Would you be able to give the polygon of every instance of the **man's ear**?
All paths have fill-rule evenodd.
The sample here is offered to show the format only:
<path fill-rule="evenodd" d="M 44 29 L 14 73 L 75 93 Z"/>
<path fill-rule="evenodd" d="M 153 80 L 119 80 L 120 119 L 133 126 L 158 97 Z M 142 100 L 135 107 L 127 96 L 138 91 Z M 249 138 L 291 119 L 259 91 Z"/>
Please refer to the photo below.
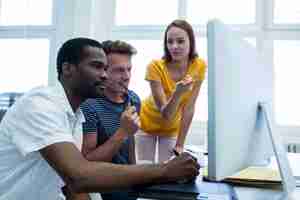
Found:
<path fill-rule="evenodd" d="M 72 70 L 73 66 L 71 65 L 74 65 L 67 62 L 65 62 L 64 64 L 63 62 L 62 68 L 62 72 L 63 76 L 68 77 L 70 77 L 72 73 Z"/>

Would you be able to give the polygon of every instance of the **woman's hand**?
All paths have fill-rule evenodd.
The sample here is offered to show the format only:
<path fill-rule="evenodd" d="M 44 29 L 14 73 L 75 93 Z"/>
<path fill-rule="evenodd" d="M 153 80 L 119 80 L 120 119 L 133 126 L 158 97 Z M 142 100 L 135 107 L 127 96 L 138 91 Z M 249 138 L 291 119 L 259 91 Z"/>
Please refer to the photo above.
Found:
<path fill-rule="evenodd" d="M 180 95 L 187 91 L 192 90 L 193 86 L 193 79 L 190 75 L 186 75 L 184 78 L 176 83 L 176 87 L 175 92 L 179 93 Z"/>

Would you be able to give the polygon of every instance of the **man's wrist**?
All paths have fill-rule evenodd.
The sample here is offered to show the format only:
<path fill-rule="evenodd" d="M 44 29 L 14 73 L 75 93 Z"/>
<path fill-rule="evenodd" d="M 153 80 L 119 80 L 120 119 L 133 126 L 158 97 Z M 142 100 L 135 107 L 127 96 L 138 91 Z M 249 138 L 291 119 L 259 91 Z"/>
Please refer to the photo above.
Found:
<path fill-rule="evenodd" d="M 144 167 L 148 168 L 148 170 L 151 170 L 151 173 L 149 173 L 152 177 L 151 183 L 156 184 L 167 183 L 169 181 L 168 178 L 167 168 L 165 163 L 158 163 L 154 164 L 144 164 Z"/>
<path fill-rule="evenodd" d="M 128 135 L 126 131 L 124 131 L 126 130 L 120 127 L 114 135 L 115 140 L 119 141 L 123 141 L 127 139 L 128 137 Z"/>

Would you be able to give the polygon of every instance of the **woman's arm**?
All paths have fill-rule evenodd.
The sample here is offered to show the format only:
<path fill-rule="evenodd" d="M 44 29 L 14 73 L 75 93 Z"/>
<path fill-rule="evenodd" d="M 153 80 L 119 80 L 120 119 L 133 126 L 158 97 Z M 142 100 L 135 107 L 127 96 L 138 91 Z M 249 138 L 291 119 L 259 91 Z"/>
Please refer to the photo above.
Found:
<path fill-rule="evenodd" d="M 152 95 L 154 99 L 156 105 L 165 119 L 169 120 L 173 119 L 173 118 L 178 111 L 179 106 L 180 102 L 180 99 L 182 95 L 183 94 L 190 89 L 193 82 L 192 77 L 188 76 L 177 82 L 175 90 L 172 94 L 170 98 L 168 100 L 164 92 L 163 87 L 159 81 L 150 81 L 150 84 Z"/>
<path fill-rule="evenodd" d="M 154 99 L 156 105 L 164 118 L 168 120 L 172 119 L 178 109 L 180 101 L 180 96 L 175 93 L 177 92 L 174 92 L 168 100 L 165 94 L 162 86 L 160 82 L 156 81 L 150 81 L 150 84 L 152 95 Z"/>
<path fill-rule="evenodd" d="M 198 81 L 194 83 L 194 84 L 191 97 L 185 106 L 183 107 L 182 114 L 181 124 L 179 134 L 176 141 L 175 150 L 178 152 L 183 152 L 183 148 L 185 140 L 187 134 L 192 120 L 194 115 L 195 106 L 197 98 L 199 95 L 200 90 L 202 82 L 203 81 Z"/>

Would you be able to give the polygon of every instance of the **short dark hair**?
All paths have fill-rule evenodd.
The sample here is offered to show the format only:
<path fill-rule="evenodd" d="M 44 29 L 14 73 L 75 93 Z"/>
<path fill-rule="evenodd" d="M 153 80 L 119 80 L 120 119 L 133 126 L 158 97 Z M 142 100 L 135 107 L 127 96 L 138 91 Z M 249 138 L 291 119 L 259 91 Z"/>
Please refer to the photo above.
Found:
<path fill-rule="evenodd" d="M 123 41 L 117 40 L 115 41 L 107 40 L 102 42 L 103 48 L 106 54 L 116 53 L 129 55 L 130 56 L 137 54 L 137 50 L 131 45 L 130 44 Z"/>
<path fill-rule="evenodd" d="M 79 64 L 79 63 L 84 57 L 83 50 L 85 46 L 97 47 L 101 49 L 103 49 L 103 47 L 101 43 L 95 40 L 88 38 L 83 38 L 79 37 L 81 38 L 74 38 L 67 41 L 62 45 L 58 52 L 57 57 L 56 63 L 57 67 L 58 78 L 59 80 L 62 73 L 62 65 L 66 62 L 67 62 L 71 64 Z"/>
<path fill-rule="evenodd" d="M 175 19 L 177 20 L 172 21 L 167 27 L 164 34 L 164 52 L 163 59 L 164 59 L 168 62 L 170 62 L 172 59 L 171 55 L 167 47 L 167 34 L 170 28 L 173 27 L 177 27 L 184 30 L 187 34 L 190 42 L 189 59 L 190 60 L 194 59 L 194 58 L 198 57 L 198 55 L 196 51 L 196 45 L 194 32 L 192 27 L 187 21 L 179 19 Z"/>

